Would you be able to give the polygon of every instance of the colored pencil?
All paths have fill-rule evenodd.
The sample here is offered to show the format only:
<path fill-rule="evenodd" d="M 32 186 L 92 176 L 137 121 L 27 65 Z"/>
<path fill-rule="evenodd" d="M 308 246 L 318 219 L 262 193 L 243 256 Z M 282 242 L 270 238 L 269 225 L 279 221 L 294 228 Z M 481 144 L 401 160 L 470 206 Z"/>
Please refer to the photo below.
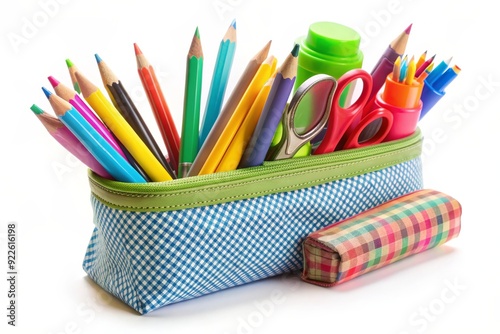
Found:
<path fill-rule="evenodd" d="M 416 64 L 416 68 L 418 69 L 425 61 L 427 56 L 427 50 L 423 52 L 419 58 Z"/>
<path fill-rule="evenodd" d="M 177 173 L 179 159 L 180 141 L 180 137 L 173 118 L 158 80 L 154 69 L 136 43 L 134 45 L 138 70 L 138 73 L 152 109 L 158 127 L 167 150 L 170 164 Z"/>
<path fill-rule="evenodd" d="M 274 56 L 269 56 L 260 66 L 254 77 L 246 90 L 227 124 L 206 160 L 202 168 L 199 173 L 199 175 L 215 173 L 223 157 L 252 106 L 260 91 L 265 84 L 274 72 L 276 68 L 277 61 Z"/>
<path fill-rule="evenodd" d="M 400 70 L 401 62 L 401 58 L 399 55 L 398 57 L 394 63 L 393 71 L 392 73 L 392 77 L 393 81 L 399 82 Z"/>
<path fill-rule="evenodd" d="M 200 107 L 201 102 L 203 70 L 203 55 L 201 42 L 198 28 L 196 28 L 188 54 L 187 58 L 184 100 L 184 108 L 181 139 L 179 161 L 179 177 L 183 177 L 187 176 L 189 169 L 193 162 L 198 152 Z"/>
<path fill-rule="evenodd" d="M 449 59 L 441 61 L 431 72 L 428 76 L 426 80 L 427 84 L 431 84 L 444 73 L 447 69 L 452 59 L 452 57 L 449 58 Z"/>
<path fill-rule="evenodd" d="M 392 71 L 397 57 L 402 57 L 405 52 L 412 26 L 411 23 L 407 28 L 398 35 L 389 45 L 381 56 L 371 72 L 371 75 L 373 79 L 373 87 L 364 112 L 372 111 L 371 106 L 376 95 L 384 84 L 387 77 Z"/>
<path fill-rule="evenodd" d="M 222 132 L 226 126 L 251 81 L 262 63 L 267 57 L 270 49 L 271 41 L 270 41 L 255 55 L 254 55 L 248 63 L 243 73 L 240 77 L 227 101 L 223 105 L 221 112 L 205 141 L 198 153 L 189 171 L 188 176 L 198 175 L 203 165 L 216 143 Z"/>
<path fill-rule="evenodd" d="M 432 62 L 425 70 L 425 71 L 420 74 L 417 78 L 417 81 L 421 83 L 422 82 L 426 79 L 432 70 L 434 65 Z"/>
<path fill-rule="evenodd" d="M 122 157 L 127 158 L 121 147 L 116 139 L 109 130 L 75 91 L 60 82 L 52 76 L 49 76 L 48 79 L 54 90 L 57 95 L 65 100 L 71 104 L 96 130 Z"/>
<path fill-rule="evenodd" d="M 112 102 L 116 108 L 146 145 L 156 158 L 169 173 L 173 179 L 175 176 L 175 172 L 168 163 L 166 159 L 138 110 L 123 84 L 107 64 L 96 54 L 95 56 L 103 83 L 104 86 Z"/>
<path fill-rule="evenodd" d="M 247 145 L 251 138 L 257 124 L 270 91 L 272 84 L 274 81 L 275 76 L 273 75 L 261 89 L 246 116 L 243 122 L 234 137 L 230 145 L 224 155 L 216 171 L 217 172 L 229 171 L 237 169 Z"/>
<path fill-rule="evenodd" d="M 236 45 L 236 21 L 233 20 L 222 40 L 219 47 L 207 100 L 200 130 L 199 147 L 200 149 L 217 118 L 220 113 L 222 106 L 232 65 L 234 57 Z"/>
<path fill-rule="evenodd" d="M 102 177 L 109 179 L 113 178 L 80 141 L 57 117 L 47 113 L 34 103 L 30 108 L 51 136 L 62 146 L 69 152 L 94 172 Z"/>
<path fill-rule="evenodd" d="M 70 59 L 66 59 L 66 63 L 69 73 L 71 81 L 75 91 L 79 94 L 81 94 L 81 91 L 77 80 L 76 79 L 75 73 L 79 70 L 78 69 L 73 63 Z"/>
<path fill-rule="evenodd" d="M 117 138 L 126 148 L 142 168 L 151 180 L 156 182 L 172 180 L 172 177 L 155 157 L 136 133 L 110 101 L 104 95 L 100 89 L 79 72 L 76 72 L 76 77 L 81 89 L 83 97 L 104 123 Z"/>
<path fill-rule="evenodd" d="M 408 64 L 406 76 L 405 80 L 405 84 L 410 85 L 412 85 L 413 81 L 415 78 L 416 64 L 414 60 L 414 59 L 413 55 Z"/>
<path fill-rule="evenodd" d="M 241 168 L 261 165 L 264 161 L 281 118 L 287 103 L 294 84 L 297 71 L 297 58 L 300 45 L 296 44 L 292 50 L 278 70 L 261 115 L 249 143 L 246 148 L 239 166 Z"/>
<path fill-rule="evenodd" d="M 443 92 L 449 84 L 455 79 L 460 72 L 461 70 L 459 66 L 455 65 L 454 66 L 449 68 L 439 77 L 431 84 L 436 91 Z"/>
<path fill-rule="evenodd" d="M 57 116 L 79 140 L 115 180 L 123 182 L 138 183 L 144 183 L 146 182 L 139 174 L 85 119 L 71 104 L 60 97 L 43 88 L 44 91 L 54 111 Z"/>
<path fill-rule="evenodd" d="M 415 74 L 417 77 L 420 76 L 421 73 L 425 71 L 425 70 L 434 60 L 436 55 L 433 55 L 433 56 L 429 58 L 421 65 L 417 69 Z"/>
<path fill-rule="evenodd" d="M 407 68 L 408 64 L 407 60 L 407 56 L 405 55 L 401 62 L 400 71 L 398 82 L 403 82 L 406 76 Z"/>

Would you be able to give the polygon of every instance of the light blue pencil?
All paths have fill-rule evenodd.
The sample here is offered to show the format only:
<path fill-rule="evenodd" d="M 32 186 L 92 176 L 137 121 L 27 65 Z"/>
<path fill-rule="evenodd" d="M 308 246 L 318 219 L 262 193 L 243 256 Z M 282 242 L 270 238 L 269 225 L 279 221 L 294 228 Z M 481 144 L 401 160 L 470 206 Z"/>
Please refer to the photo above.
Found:
<path fill-rule="evenodd" d="M 73 106 L 63 99 L 44 88 L 42 88 L 52 107 L 55 113 L 61 121 L 78 139 L 96 159 L 116 181 L 135 183 L 145 183 L 146 181 L 102 136 L 90 124 Z"/>
<path fill-rule="evenodd" d="M 200 149 L 208 135 L 221 111 L 225 93 L 234 57 L 236 45 L 236 21 L 233 20 L 222 40 L 219 49 L 215 65 L 204 114 L 200 131 L 199 140 L 199 149 Z"/>

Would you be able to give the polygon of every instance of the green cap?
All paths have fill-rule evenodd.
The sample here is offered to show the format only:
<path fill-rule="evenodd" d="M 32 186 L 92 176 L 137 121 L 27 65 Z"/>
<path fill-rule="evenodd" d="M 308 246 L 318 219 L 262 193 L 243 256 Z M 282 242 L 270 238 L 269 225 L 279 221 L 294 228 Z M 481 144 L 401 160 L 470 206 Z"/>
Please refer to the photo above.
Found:
<path fill-rule="evenodd" d="M 310 77 L 316 74 L 326 74 L 338 79 L 345 73 L 353 69 L 362 67 L 363 57 L 363 53 L 359 48 L 361 40 L 360 34 L 351 28 L 334 22 L 320 21 L 310 25 L 307 35 L 298 38 L 296 42 L 300 44 L 297 73 L 294 89 L 296 90 L 302 83 Z"/>
<path fill-rule="evenodd" d="M 308 33 L 304 43 L 310 49 L 318 53 L 338 57 L 347 57 L 356 56 L 358 52 L 361 38 L 360 34 L 351 28 L 334 22 L 317 22 L 310 25 Z"/>

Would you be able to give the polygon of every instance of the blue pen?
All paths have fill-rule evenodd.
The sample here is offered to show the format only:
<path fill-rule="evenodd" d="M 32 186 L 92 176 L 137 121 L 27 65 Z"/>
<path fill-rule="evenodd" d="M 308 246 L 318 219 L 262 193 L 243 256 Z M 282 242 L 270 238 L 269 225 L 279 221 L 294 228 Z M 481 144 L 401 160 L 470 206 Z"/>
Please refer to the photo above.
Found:
<path fill-rule="evenodd" d="M 444 60 L 439 63 L 431 72 L 428 76 L 425 81 L 429 84 L 431 84 L 437 79 L 445 72 L 448 67 L 448 66 L 452 59 L 452 57 L 451 56 L 448 60 L 444 61 Z"/>
<path fill-rule="evenodd" d="M 420 115 L 421 120 L 428 112 L 445 94 L 445 89 L 457 76 L 461 70 L 457 65 L 452 66 L 454 67 L 449 68 L 440 76 L 431 83 L 424 79 L 424 85 L 421 96 L 421 100 L 423 105 Z"/>
<path fill-rule="evenodd" d="M 135 183 L 146 183 L 146 180 L 112 147 L 85 119 L 72 105 L 58 96 L 52 93 L 45 88 L 42 88 L 52 107 L 55 113 L 61 121 L 79 140 L 116 181 Z"/>

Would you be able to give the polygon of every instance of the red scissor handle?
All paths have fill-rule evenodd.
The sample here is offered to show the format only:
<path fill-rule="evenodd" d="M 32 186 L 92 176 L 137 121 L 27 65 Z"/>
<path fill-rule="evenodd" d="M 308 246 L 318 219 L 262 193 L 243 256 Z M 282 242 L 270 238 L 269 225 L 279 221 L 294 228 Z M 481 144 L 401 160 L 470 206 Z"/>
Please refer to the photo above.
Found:
<path fill-rule="evenodd" d="M 333 97 L 332 102 L 330 116 L 328 121 L 326 133 L 321 143 L 312 154 L 321 154 L 333 152 L 342 138 L 358 115 L 362 113 L 363 109 L 369 98 L 372 88 L 372 79 L 371 75 L 362 69 L 354 69 L 345 73 L 337 82 L 337 89 Z M 356 101 L 346 108 L 341 107 L 339 104 L 341 96 L 344 90 L 349 84 L 354 83 L 356 79 L 361 79 L 363 86 L 362 92 Z"/>
<path fill-rule="evenodd" d="M 357 148 L 377 144 L 382 142 L 388 134 L 392 126 L 393 122 L 393 114 L 386 109 L 382 108 L 377 109 L 372 111 L 361 120 L 360 122 L 349 135 L 344 145 L 343 144 L 343 149 Z M 377 119 L 381 119 L 382 123 L 377 133 L 370 138 L 360 143 L 359 138 L 364 129 L 370 124 Z"/>

